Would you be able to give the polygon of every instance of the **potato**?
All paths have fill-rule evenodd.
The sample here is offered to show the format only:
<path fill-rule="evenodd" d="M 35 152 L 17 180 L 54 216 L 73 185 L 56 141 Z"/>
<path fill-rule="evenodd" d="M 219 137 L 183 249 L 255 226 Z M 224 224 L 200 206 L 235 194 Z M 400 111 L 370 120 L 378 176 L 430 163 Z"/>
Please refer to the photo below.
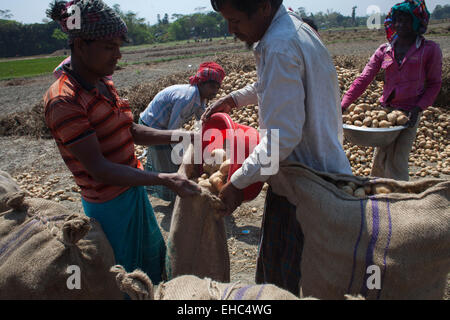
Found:
<path fill-rule="evenodd" d="M 228 176 L 229 171 L 230 169 L 231 163 L 230 159 L 228 159 L 224 161 L 221 165 L 219 169 L 219 171 L 223 174 L 221 175 Z"/>
<path fill-rule="evenodd" d="M 380 121 L 379 126 L 381 128 L 386 128 L 390 127 L 391 124 L 389 124 L 391 123 L 385 120 L 381 120 L 383 121 Z"/>
<path fill-rule="evenodd" d="M 407 116 L 402 114 L 403 115 L 399 115 L 396 120 L 397 125 L 405 125 L 408 121 L 409 120 Z"/>
<path fill-rule="evenodd" d="M 372 189 L 372 193 L 375 194 L 387 194 L 392 193 L 392 189 L 389 185 L 385 184 L 375 184 L 377 185 L 373 185 Z"/>
<path fill-rule="evenodd" d="M 389 113 L 387 116 L 387 120 L 393 125 L 395 125 L 397 119 L 397 115 L 396 114 L 392 112 L 393 113 Z"/>
<path fill-rule="evenodd" d="M 360 198 L 364 198 L 366 195 L 365 188 L 361 187 L 359 188 L 357 188 L 354 192 L 354 196 Z"/>
<path fill-rule="evenodd" d="M 357 188 L 357 187 L 355 183 L 353 182 L 348 182 L 347 185 L 352 188 L 352 190 L 358 189 Z"/>
<path fill-rule="evenodd" d="M 380 111 L 379 110 L 378 115 L 377 117 L 379 121 L 386 120 L 387 120 L 387 113 L 384 111 Z"/>
<path fill-rule="evenodd" d="M 214 191 L 218 193 L 218 191 L 219 193 L 224 185 L 224 181 L 223 183 L 222 178 L 221 176 L 217 176 L 212 179 L 212 182 L 210 182 L 212 186 Z"/>
<path fill-rule="evenodd" d="M 209 175 L 213 174 L 215 172 L 220 169 L 220 164 L 214 164 L 216 163 L 210 164 L 204 163 L 203 166 L 203 170 Z"/>
<path fill-rule="evenodd" d="M 365 126 L 370 127 L 372 124 L 372 119 L 371 117 L 367 117 L 363 120 L 362 124 Z"/>
<path fill-rule="evenodd" d="M 346 185 L 341 188 L 339 188 L 348 194 L 351 195 L 353 195 L 353 190 L 350 186 Z"/>
<path fill-rule="evenodd" d="M 214 149 L 211 153 L 211 158 L 212 156 L 215 160 L 215 162 L 222 164 L 226 159 L 226 151 L 223 149 Z"/>
<path fill-rule="evenodd" d="M 210 184 L 211 183 L 212 183 L 214 179 L 219 178 L 222 180 L 223 178 L 223 176 L 221 172 L 219 171 L 215 172 L 209 177 Z"/>

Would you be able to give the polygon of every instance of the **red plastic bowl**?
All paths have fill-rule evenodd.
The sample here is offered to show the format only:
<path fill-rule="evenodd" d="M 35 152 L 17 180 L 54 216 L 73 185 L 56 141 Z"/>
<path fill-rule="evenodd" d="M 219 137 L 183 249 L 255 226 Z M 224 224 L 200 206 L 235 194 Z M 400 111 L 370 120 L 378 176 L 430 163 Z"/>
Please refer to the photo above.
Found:
<path fill-rule="evenodd" d="M 216 113 L 211 116 L 209 120 L 204 123 L 202 129 L 202 158 L 205 148 L 210 152 L 217 148 L 225 148 L 227 139 L 234 139 L 234 151 L 232 157 L 230 159 L 231 163 L 227 181 L 230 181 L 231 177 L 235 171 L 239 169 L 242 165 L 243 160 L 247 158 L 251 153 L 260 140 L 258 130 L 251 127 L 235 123 L 227 113 Z M 244 201 L 252 201 L 261 191 L 263 186 L 263 182 L 258 182 L 249 186 L 243 190 L 244 196 Z M 208 129 L 217 129 L 216 133 L 220 132 L 222 140 L 216 141 L 216 136 L 214 133 L 210 138 L 206 139 L 205 138 Z M 238 150 L 244 150 L 244 157 L 239 159 L 238 158 Z M 200 172 L 203 172 L 202 167 Z"/>

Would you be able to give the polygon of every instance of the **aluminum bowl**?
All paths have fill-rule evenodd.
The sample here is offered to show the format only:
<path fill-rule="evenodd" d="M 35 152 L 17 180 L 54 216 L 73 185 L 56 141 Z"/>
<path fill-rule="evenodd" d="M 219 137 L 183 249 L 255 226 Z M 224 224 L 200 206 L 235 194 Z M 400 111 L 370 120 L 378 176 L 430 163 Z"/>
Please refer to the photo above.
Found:
<path fill-rule="evenodd" d="M 360 146 L 373 147 L 384 147 L 390 145 L 398 136 L 403 129 L 408 128 L 405 126 L 397 126 L 389 128 L 374 128 L 360 127 L 352 125 L 343 124 L 344 135 L 346 139 L 352 143 Z"/>

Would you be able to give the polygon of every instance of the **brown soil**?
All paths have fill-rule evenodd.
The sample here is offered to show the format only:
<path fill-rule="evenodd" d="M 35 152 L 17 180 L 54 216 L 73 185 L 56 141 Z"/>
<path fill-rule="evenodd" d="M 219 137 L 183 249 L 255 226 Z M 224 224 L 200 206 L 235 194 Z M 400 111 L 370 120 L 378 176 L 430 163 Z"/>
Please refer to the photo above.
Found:
<path fill-rule="evenodd" d="M 57 181 L 50 186 L 52 191 L 64 190 L 70 196 L 68 200 L 61 200 L 62 204 L 76 212 L 83 213 L 79 193 L 71 190 L 75 185 L 70 173 L 63 162 L 52 139 L 48 139 L 50 135 L 42 120 L 42 96 L 54 80 L 52 75 L 0 82 L 0 108 L 2 112 L 0 119 L 0 169 L 8 172 L 17 179 L 22 175 L 28 173 L 35 178 L 23 183 L 28 188 L 43 186 L 46 182 Z M 114 80 L 121 95 L 130 99 L 134 108 L 135 115 L 144 108 L 155 94 L 164 87 L 174 83 L 187 82 L 187 77 L 193 73 L 202 61 L 213 59 L 226 66 L 227 71 L 243 70 L 248 71 L 255 67 L 251 54 L 246 52 L 233 55 L 220 54 L 208 47 L 205 52 L 211 52 L 211 57 L 181 59 L 168 62 L 128 65 L 115 72 Z M 254 283 L 254 277 L 260 229 L 264 204 L 264 190 L 256 199 L 239 207 L 231 217 L 226 218 L 228 240 L 231 262 L 231 280 Z M 361 69 L 375 49 L 384 41 L 383 36 L 375 36 L 371 39 L 352 43 L 348 42 L 353 34 L 349 33 L 345 36 L 339 36 L 338 41 L 327 45 L 338 64 Z M 150 196 L 150 199 L 165 239 L 170 228 L 171 210 L 169 203 Z M 143 62 L 147 59 L 157 57 L 155 48 L 154 52 L 143 50 L 124 54 L 124 60 Z M 450 62 L 450 36 L 432 38 L 439 42 L 446 58 L 445 67 L 447 79 Z M 165 57 L 169 50 L 177 55 L 183 50 L 191 52 L 199 45 L 195 44 L 188 48 L 175 48 L 159 51 L 160 57 Z M 332 36 L 323 35 L 326 42 L 331 42 Z M 444 100 L 445 105 L 450 106 L 450 100 Z M 450 291 L 448 287 L 446 298 L 449 298 Z M 252 208 L 256 208 L 256 212 L 252 213 Z M 232 47 L 234 43 L 225 45 Z M 447 91 L 450 81 L 447 81 Z M 447 92 L 446 99 L 450 96 Z"/>

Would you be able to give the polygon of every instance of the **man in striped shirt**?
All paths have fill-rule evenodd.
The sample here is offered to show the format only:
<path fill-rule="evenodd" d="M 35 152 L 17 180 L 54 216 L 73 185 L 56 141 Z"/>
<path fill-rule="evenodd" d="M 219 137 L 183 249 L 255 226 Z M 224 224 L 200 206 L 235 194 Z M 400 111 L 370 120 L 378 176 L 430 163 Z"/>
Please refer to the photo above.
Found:
<path fill-rule="evenodd" d="M 163 131 L 153 129 L 133 123 L 132 113 L 128 101 L 120 98 L 112 82 L 105 77 L 114 73 L 117 62 L 121 57 L 120 47 L 126 38 L 127 28 L 122 19 L 110 8 L 101 1 L 75 1 L 71 4 L 78 6 L 81 17 L 81 29 L 67 29 L 68 5 L 65 1 L 55 1 L 47 12 L 48 16 L 61 24 L 62 28 L 68 35 L 71 48 L 71 63 L 64 66 L 62 74 L 44 96 L 46 124 L 50 129 L 65 163 L 73 175 L 77 184 L 81 189 L 83 207 L 86 215 L 99 221 L 114 251 L 117 263 L 122 264 L 129 273 L 138 267 L 148 274 L 153 283 L 159 283 L 163 278 L 164 271 L 165 245 L 150 202 L 143 186 L 159 184 L 169 187 L 182 197 L 194 195 L 200 191 L 197 185 L 175 173 L 169 174 L 160 174 L 144 171 L 138 168 L 138 161 L 135 155 L 134 144 L 150 145 L 170 143 L 173 131 Z"/>
<path fill-rule="evenodd" d="M 205 110 L 206 101 L 214 98 L 217 94 L 225 75 L 223 68 L 215 62 L 205 62 L 200 65 L 196 74 L 189 79 L 189 84 L 181 84 L 170 86 L 159 92 L 140 115 L 139 123 L 156 129 L 165 130 L 174 130 L 179 128 L 195 115 L 198 121 Z M 155 172 L 172 173 L 177 171 L 179 166 L 171 160 L 172 147 L 169 143 L 168 145 L 157 145 L 148 147 L 147 157 L 146 170 Z M 175 200 L 176 194 L 165 186 L 155 185 L 147 187 L 148 192 L 154 196 L 167 201 L 171 201 Z"/>

